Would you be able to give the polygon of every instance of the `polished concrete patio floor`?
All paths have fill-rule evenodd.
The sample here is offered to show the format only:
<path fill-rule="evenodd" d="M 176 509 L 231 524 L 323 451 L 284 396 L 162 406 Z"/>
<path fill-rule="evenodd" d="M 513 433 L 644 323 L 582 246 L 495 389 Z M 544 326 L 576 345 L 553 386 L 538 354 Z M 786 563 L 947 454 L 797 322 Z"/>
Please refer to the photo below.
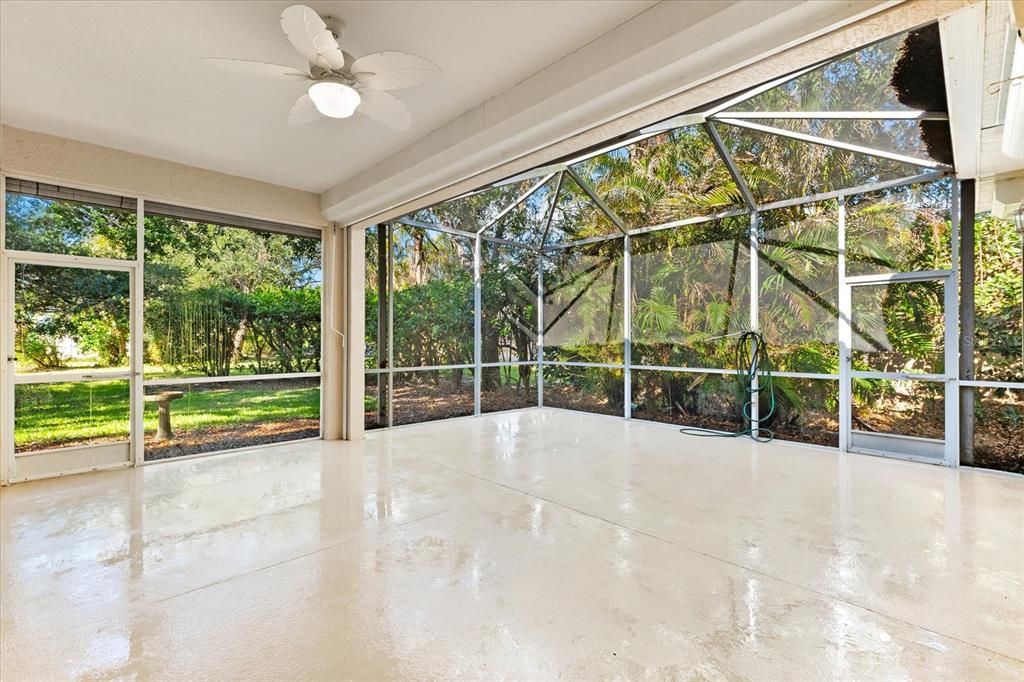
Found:
<path fill-rule="evenodd" d="M 1024 477 L 922 465 L 788 445 L 685 437 L 666 427 L 543 408 L 397 429 L 354 443 L 303 442 L 246 452 L 13 486 L 0 492 L 0 592 L 2 596 L 0 674 L 5 680 L 132 677 L 152 679 L 528 678 L 869 679 L 983 680 L 1024 678 Z"/>

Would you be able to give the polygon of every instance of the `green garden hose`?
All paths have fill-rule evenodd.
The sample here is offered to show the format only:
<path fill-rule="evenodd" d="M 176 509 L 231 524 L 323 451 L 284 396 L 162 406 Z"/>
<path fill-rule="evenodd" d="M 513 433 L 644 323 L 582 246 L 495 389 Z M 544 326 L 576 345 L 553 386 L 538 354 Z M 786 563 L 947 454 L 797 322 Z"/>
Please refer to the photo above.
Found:
<path fill-rule="evenodd" d="M 756 331 L 747 331 L 740 334 L 736 346 L 735 354 L 738 380 L 744 388 L 747 397 L 741 409 L 747 428 L 733 432 L 697 427 L 682 427 L 679 432 L 689 435 L 717 437 L 734 437 L 749 436 L 757 442 L 771 442 L 775 435 L 770 429 L 760 426 L 774 415 L 776 407 L 776 399 L 767 345 L 762 335 Z M 752 415 L 754 406 L 758 404 L 761 394 L 768 395 L 768 408 L 765 414 L 759 416 L 756 429 L 753 425 Z"/>

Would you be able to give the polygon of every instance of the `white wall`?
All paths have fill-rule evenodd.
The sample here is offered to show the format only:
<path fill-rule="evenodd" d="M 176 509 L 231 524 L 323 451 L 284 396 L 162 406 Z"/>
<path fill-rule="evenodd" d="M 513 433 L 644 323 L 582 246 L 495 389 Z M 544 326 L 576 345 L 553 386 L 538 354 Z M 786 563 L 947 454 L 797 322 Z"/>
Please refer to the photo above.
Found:
<path fill-rule="evenodd" d="M 317 194 L 220 173 L 77 141 L 0 125 L 0 173 L 8 176 L 59 184 L 254 218 L 311 227 L 324 227 L 327 223 L 320 210 L 320 198 Z"/>

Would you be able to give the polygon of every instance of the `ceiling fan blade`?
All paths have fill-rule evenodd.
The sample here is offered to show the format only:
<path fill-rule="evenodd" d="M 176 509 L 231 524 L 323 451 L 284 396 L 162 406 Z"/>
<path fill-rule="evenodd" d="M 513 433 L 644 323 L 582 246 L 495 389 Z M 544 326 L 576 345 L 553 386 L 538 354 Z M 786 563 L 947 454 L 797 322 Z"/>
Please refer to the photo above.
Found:
<path fill-rule="evenodd" d="M 328 70 L 339 70 L 345 66 L 344 56 L 335 39 L 320 16 L 312 9 L 303 5 L 294 5 L 285 9 L 281 15 L 281 26 L 288 39 L 296 50 L 309 62 Z"/>
<path fill-rule="evenodd" d="M 304 125 L 321 119 L 322 115 L 318 111 L 309 95 L 304 93 L 294 103 L 288 115 L 288 124 L 292 126 Z"/>
<path fill-rule="evenodd" d="M 360 89 L 361 101 L 356 111 L 376 121 L 396 130 L 403 131 L 408 130 L 411 124 L 411 115 L 406 105 L 400 100 L 385 92 L 365 89 Z"/>
<path fill-rule="evenodd" d="M 257 76 L 293 80 L 310 80 L 310 74 L 299 69 L 282 65 L 230 58 L 202 58 L 202 61 L 227 71 Z"/>
<path fill-rule="evenodd" d="M 360 83 L 375 90 L 391 90 L 409 87 L 416 85 L 440 72 L 439 67 L 423 57 L 398 51 L 385 51 L 364 56 L 354 61 L 349 69 Z"/>

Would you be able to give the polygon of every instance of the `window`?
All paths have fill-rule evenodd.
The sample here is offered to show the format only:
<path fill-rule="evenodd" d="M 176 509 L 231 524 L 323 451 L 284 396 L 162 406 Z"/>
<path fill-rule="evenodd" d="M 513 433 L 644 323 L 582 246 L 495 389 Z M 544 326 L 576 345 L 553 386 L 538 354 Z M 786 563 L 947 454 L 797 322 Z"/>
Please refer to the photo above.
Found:
<path fill-rule="evenodd" d="M 159 459 L 315 436 L 319 434 L 319 383 L 321 336 L 321 248 L 320 239 L 183 218 L 175 215 L 146 213 L 145 226 L 144 328 L 145 338 L 145 458 Z M 161 413 L 169 423 L 159 424 Z"/>
<path fill-rule="evenodd" d="M 136 259 L 136 234 L 137 214 L 134 200 L 87 192 L 38 183 L 8 179 L 5 209 L 6 218 L 5 249 L 19 251 L 130 260 Z"/>

